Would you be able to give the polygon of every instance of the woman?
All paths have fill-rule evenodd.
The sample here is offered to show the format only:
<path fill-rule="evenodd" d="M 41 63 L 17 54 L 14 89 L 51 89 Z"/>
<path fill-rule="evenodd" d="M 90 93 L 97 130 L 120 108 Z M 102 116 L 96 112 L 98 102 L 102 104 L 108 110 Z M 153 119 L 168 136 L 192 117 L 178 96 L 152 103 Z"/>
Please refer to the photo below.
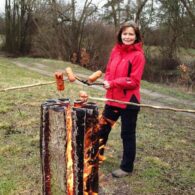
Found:
<path fill-rule="evenodd" d="M 118 100 L 127 102 L 140 103 L 140 83 L 144 67 L 145 62 L 144 53 L 142 47 L 141 37 L 139 29 L 137 25 L 133 22 L 129 22 L 124 24 L 119 30 L 117 37 L 117 42 L 112 50 L 107 66 L 104 81 L 104 87 L 107 91 L 106 94 L 106 98 Z M 136 152 L 136 125 L 137 117 L 139 110 L 139 106 L 116 103 L 116 102 L 107 101 L 101 118 L 100 119 L 100 143 L 102 146 L 100 150 L 100 161 L 104 151 L 104 146 L 107 142 L 108 136 L 114 123 L 121 117 L 121 136 L 123 144 L 123 154 L 121 163 L 120 168 L 111 173 L 115 177 L 123 177 L 129 175 L 133 171 L 134 163 Z"/>

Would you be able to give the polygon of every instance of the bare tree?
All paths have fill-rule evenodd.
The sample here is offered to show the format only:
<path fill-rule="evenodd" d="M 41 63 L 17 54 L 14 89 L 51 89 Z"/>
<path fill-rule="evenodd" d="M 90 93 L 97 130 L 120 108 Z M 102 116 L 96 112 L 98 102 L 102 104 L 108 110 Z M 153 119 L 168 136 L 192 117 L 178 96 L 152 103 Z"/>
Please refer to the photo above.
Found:
<path fill-rule="evenodd" d="M 125 10 L 121 8 L 121 4 L 125 2 L 122 0 L 108 0 L 104 5 L 103 7 L 105 8 L 107 13 L 105 14 L 104 19 L 108 21 L 113 21 L 115 29 L 116 30 L 117 30 L 121 22 L 121 11 Z"/>
<path fill-rule="evenodd" d="M 137 3 L 136 7 L 137 7 L 136 11 L 137 9 L 136 13 L 135 22 L 139 24 L 140 22 L 140 16 L 142 11 L 148 0 L 142 0 L 144 1 L 140 0 L 136 0 L 136 5 Z"/>
<path fill-rule="evenodd" d="M 104 6 L 107 10 L 107 13 L 104 18 L 110 20 L 108 19 L 112 19 L 114 23 L 115 29 L 117 29 L 122 22 L 134 19 L 136 23 L 140 24 L 140 17 L 145 6 L 148 1 L 149 0 L 136 0 L 135 2 L 130 0 L 127 1 L 126 3 L 122 0 L 108 0 Z"/>
<path fill-rule="evenodd" d="M 88 1 L 86 0 L 86 2 L 85 2 L 81 16 L 79 20 L 79 26 L 78 24 L 80 33 L 78 45 L 79 52 L 80 51 L 83 38 L 83 33 L 84 27 L 86 23 L 87 18 L 93 14 L 93 13 L 97 11 L 97 7 L 93 4 L 92 5 L 92 0 Z"/>
<path fill-rule="evenodd" d="M 28 53 L 30 49 L 31 41 L 31 35 L 33 30 L 32 27 L 32 12 L 34 1 L 32 0 L 24 1 L 26 0 L 6 0 L 5 3 L 5 16 L 6 24 L 5 29 L 6 27 L 6 35 L 5 33 L 6 38 L 5 47 L 7 51 L 12 52 Z"/>
<path fill-rule="evenodd" d="M 79 11 L 75 0 L 73 0 L 69 3 L 65 3 L 57 0 L 48 1 L 34 14 L 37 19 L 36 24 L 38 30 L 38 34 L 34 38 L 35 42 L 34 47 L 34 53 L 41 52 L 41 51 L 36 48 L 40 48 L 40 42 L 42 46 L 42 52 L 46 54 L 48 57 L 52 57 L 57 58 L 69 60 L 71 55 L 75 52 L 78 54 L 82 46 L 84 34 L 83 35 L 83 30 L 89 17 L 96 12 L 97 8 L 92 2 L 92 0 L 86 0 L 84 3 L 83 8 Z"/>
<path fill-rule="evenodd" d="M 187 11 L 187 12 L 191 18 L 194 25 L 195 25 L 195 15 L 194 11 L 195 7 L 195 1 L 193 0 L 181 0 L 182 4 L 183 4 Z"/>

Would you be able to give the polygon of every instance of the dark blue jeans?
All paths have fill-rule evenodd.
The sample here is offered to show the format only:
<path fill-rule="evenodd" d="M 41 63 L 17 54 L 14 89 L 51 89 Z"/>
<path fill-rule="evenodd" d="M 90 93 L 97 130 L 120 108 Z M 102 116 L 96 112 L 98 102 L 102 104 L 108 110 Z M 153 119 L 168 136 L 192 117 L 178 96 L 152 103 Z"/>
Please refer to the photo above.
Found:
<path fill-rule="evenodd" d="M 133 171 L 134 163 L 136 152 L 136 125 L 137 117 L 139 110 L 133 109 L 123 109 L 116 107 L 106 105 L 103 112 L 102 116 L 100 120 L 100 129 L 99 133 L 100 139 L 100 145 L 106 145 L 110 131 L 111 131 L 113 124 L 117 121 L 120 116 L 121 118 L 121 136 L 123 144 L 123 154 L 121 163 L 120 168 L 125 171 L 127 172 L 131 172 Z M 101 150 L 100 148 L 100 155 L 103 155 L 104 151 L 104 147 L 103 146 Z"/>

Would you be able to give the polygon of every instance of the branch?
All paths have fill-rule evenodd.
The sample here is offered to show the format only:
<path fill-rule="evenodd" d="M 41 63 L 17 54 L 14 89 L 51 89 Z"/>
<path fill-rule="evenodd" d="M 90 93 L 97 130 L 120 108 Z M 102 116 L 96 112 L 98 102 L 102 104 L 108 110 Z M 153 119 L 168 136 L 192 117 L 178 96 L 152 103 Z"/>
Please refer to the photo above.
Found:
<path fill-rule="evenodd" d="M 131 102 L 126 102 L 118 100 L 113 99 L 101 98 L 97 97 L 93 97 L 89 96 L 89 99 L 100 101 L 104 101 L 103 102 L 107 101 L 114 102 L 122 104 L 131 105 L 133 105 L 141 107 L 146 107 L 156 109 L 164 110 L 168 110 L 178 112 L 183 112 L 194 113 L 195 115 L 195 110 L 186 109 L 182 109 L 167 107 L 159 106 L 144 104 L 139 104 Z"/>
<path fill-rule="evenodd" d="M 182 4 L 183 4 L 187 11 L 187 12 L 191 18 L 194 25 L 195 25 L 195 15 L 194 15 L 192 10 L 190 9 L 190 5 L 188 6 L 186 1 L 185 0 L 181 0 Z M 188 2 L 189 2 L 189 1 L 188 0 Z"/>
<path fill-rule="evenodd" d="M 1 89 L 0 92 L 5 92 L 18 89 L 21 89 L 35 87 L 44 85 L 48 85 L 56 83 L 56 81 L 51 81 L 49 82 L 39 83 L 35 84 L 27 85 L 22 86 L 12 87 L 4 89 Z"/>
<path fill-rule="evenodd" d="M 138 9 L 136 15 L 135 22 L 138 22 L 139 21 L 140 15 L 144 7 L 148 0 L 144 0 L 141 4 L 138 5 Z"/>

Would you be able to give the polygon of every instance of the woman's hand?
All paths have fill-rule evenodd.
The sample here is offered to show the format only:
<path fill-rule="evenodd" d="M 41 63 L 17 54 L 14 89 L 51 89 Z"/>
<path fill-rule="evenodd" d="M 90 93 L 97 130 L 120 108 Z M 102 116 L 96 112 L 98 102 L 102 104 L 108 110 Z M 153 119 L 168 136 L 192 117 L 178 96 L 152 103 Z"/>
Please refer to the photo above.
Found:
<path fill-rule="evenodd" d="M 104 86 L 105 89 L 109 89 L 110 87 L 110 85 L 108 81 L 106 80 L 103 82 Z"/>

